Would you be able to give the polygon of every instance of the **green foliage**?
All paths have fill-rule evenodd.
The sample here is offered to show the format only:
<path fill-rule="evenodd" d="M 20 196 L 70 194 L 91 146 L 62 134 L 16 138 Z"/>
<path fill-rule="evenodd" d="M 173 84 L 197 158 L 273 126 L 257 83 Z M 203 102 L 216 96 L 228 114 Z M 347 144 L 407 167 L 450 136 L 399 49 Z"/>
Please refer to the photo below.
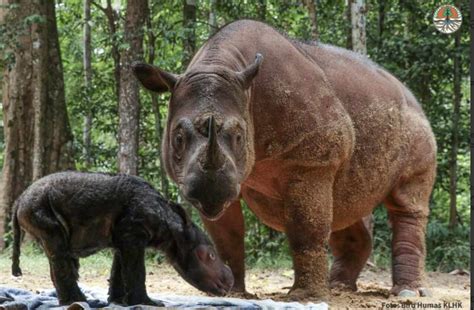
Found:
<path fill-rule="evenodd" d="M 391 250 L 391 231 L 389 225 L 386 209 L 382 206 L 378 206 L 373 212 L 374 216 L 373 254 L 372 255 L 374 262 L 377 266 L 384 267 L 390 266 Z"/>
<path fill-rule="evenodd" d="M 448 272 L 457 269 L 469 269 L 470 263 L 470 245 L 469 238 L 470 228 L 468 222 L 453 229 L 448 228 L 445 221 L 441 221 L 436 214 L 432 212 L 429 219 L 426 234 L 426 247 L 427 251 L 426 264 L 426 270 Z M 374 261 L 377 266 L 389 268 L 391 261 L 391 232 L 386 210 L 384 206 L 380 206 L 374 210 L 375 221 L 374 226 L 374 242 L 373 253 Z"/>
<path fill-rule="evenodd" d="M 426 263 L 429 270 L 433 270 L 447 272 L 457 269 L 463 269 L 468 270 L 470 265 L 470 245 L 469 241 L 470 227 L 467 225 L 462 225 L 452 229 L 448 229 L 445 223 L 440 222 L 433 218 L 428 224 L 426 241 L 427 239 L 427 251 L 428 255 Z"/>
<path fill-rule="evenodd" d="M 468 51 L 470 14 L 468 0 L 461 1 L 460 8 L 464 18 L 460 49 L 454 49 L 454 35 L 445 35 L 438 32 L 432 23 L 432 16 L 440 1 L 367 0 L 367 49 L 369 57 L 391 72 L 408 86 L 419 100 L 432 125 L 438 144 L 438 172 L 431 202 L 431 213 L 427 233 L 427 268 L 435 270 L 446 270 L 469 267 L 468 237 L 470 209 L 469 182 L 469 106 Z M 91 109 L 93 114 L 92 143 L 93 164 L 90 170 L 116 172 L 118 116 L 112 52 L 112 45 L 116 42 L 124 50 L 123 33 L 120 26 L 114 36 L 110 36 L 107 20 L 101 10 L 92 5 L 92 57 L 93 79 L 91 89 L 85 89 L 83 85 L 82 46 L 82 0 L 68 0 L 57 3 L 57 19 L 65 78 L 66 98 L 73 132 L 77 167 L 82 170 L 86 168 L 83 154 L 82 129 L 86 110 Z M 224 0 L 217 2 L 216 20 L 220 26 L 240 18 L 261 19 L 294 37 L 309 41 L 311 32 L 308 13 L 302 1 L 245 1 Z M 178 73 L 183 72 L 183 40 L 186 32 L 183 27 L 182 0 L 158 0 L 150 2 L 152 29 L 145 29 L 145 60 L 148 61 L 150 32 L 157 38 L 154 46 L 155 56 L 154 64 L 166 70 Z M 247 207 L 243 206 L 247 231 L 245 240 L 248 264 L 291 264 L 287 240 L 283 234 L 275 232 L 262 224 Z M 459 131 L 458 178 L 458 212 L 463 225 L 454 230 L 447 229 L 449 214 L 449 155 L 452 138 L 453 90 L 453 55 L 460 55 L 462 66 L 462 99 Z M 160 189 L 159 150 L 161 141 L 156 137 L 154 117 L 149 93 L 141 91 L 140 138 L 140 174 Z M 349 28 L 346 1 L 317 0 L 318 25 L 321 42 L 346 47 Z M 389 266 L 391 234 L 385 208 L 376 208 L 375 213 L 374 259 L 377 265 Z M 197 1 L 196 46 L 200 47 L 209 37 L 208 15 L 210 6 L 207 0 Z M 4 51 L 16 43 L 17 29 L 0 24 L 0 68 L 13 59 L 12 55 Z M 158 95 L 162 127 L 166 122 L 168 94 Z M 41 22 L 41 16 L 30 16 L 18 26 Z M 170 190 L 172 199 L 179 199 L 177 188 L 173 185 Z M 188 208 L 194 220 L 200 222 L 196 209 Z M 123 19 L 124 6 L 122 1 L 120 24 Z M 149 254 L 154 259 L 163 259 L 153 254 Z M 0 149 L 4 145 L 1 138 Z"/>
<path fill-rule="evenodd" d="M 291 266 L 290 254 L 287 239 L 285 235 L 274 230 L 262 224 L 246 205 L 244 201 L 241 201 L 242 208 L 244 213 L 246 231 L 245 240 L 246 256 L 247 264 L 251 265 L 275 267 Z"/>

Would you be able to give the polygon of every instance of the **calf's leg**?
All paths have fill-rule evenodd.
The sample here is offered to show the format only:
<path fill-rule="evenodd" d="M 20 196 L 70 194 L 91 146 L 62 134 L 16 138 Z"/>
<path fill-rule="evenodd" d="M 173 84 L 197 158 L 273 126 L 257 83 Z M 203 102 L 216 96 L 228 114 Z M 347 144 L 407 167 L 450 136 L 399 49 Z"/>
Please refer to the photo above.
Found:
<path fill-rule="evenodd" d="M 86 301 L 86 298 L 77 285 L 79 262 L 77 258 L 71 256 L 68 243 L 67 238 L 62 232 L 62 226 L 54 216 L 45 211 L 38 211 L 38 220 L 41 224 L 40 229 L 34 229 L 33 234 L 40 240 L 43 247 L 49 260 L 51 277 L 57 292 L 58 298 L 61 305 L 66 305 L 78 301 Z"/>
<path fill-rule="evenodd" d="M 133 245 L 129 244 L 129 246 L 120 248 L 121 262 L 121 275 L 126 293 L 123 302 L 127 305 L 137 305 L 139 304 L 157 306 L 164 306 L 163 304 L 152 301 L 147 295 L 145 283 L 146 279 L 145 262 L 145 246 Z"/>
<path fill-rule="evenodd" d="M 141 227 L 142 223 L 131 221 L 130 218 L 124 218 L 116 224 L 117 228 L 113 235 L 113 242 L 115 246 L 116 252 L 114 256 L 114 267 L 112 271 L 112 275 L 110 292 L 116 296 L 120 295 L 125 291 L 124 297 L 119 299 L 126 305 L 135 305 L 140 304 L 158 306 L 163 306 L 163 304 L 153 302 L 148 296 L 146 291 L 145 248 L 149 241 L 149 234 Z M 122 288 L 118 283 L 121 278 L 123 284 Z"/>
<path fill-rule="evenodd" d="M 334 257 L 334 261 L 331 268 L 330 275 L 330 287 L 343 287 L 355 291 L 357 290 L 356 281 L 361 271 L 369 258 L 372 248 L 371 232 L 362 219 L 354 224 L 342 230 L 332 232 L 329 243 Z"/>
<path fill-rule="evenodd" d="M 68 257 L 67 255 L 57 254 L 49 258 L 50 270 L 51 275 L 58 297 L 60 305 L 68 305 L 80 301 L 87 301 L 77 284 L 78 274 L 77 263 L 74 258 Z"/>
<path fill-rule="evenodd" d="M 123 299 L 126 293 L 122 277 L 121 260 L 120 253 L 117 251 L 115 251 L 112 265 L 111 274 L 109 281 L 109 295 L 108 299 L 109 303 L 117 303 L 119 304 L 123 303 Z"/>

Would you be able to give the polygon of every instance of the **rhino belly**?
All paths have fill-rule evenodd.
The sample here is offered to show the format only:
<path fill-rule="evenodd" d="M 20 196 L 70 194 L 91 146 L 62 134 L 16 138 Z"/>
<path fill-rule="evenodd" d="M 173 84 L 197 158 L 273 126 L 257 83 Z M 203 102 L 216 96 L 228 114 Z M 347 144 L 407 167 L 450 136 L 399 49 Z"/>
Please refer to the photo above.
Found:
<path fill-rule="evenodd" d="M 372 213 L 373 209 L 382 202 L 389 194 L 396 184 L 403 166 L 404 157 L 400 150 L 392 149 L 384 149 L 382 153 L 374 152 L 365 153 L 364 148 L 355 153 L 352 159 L 338 174 L 334 183 L 333 198 L 333 231 L 345 228 L 351 225 L 363 217 Z"/>
<path fill-rule="evenodd" d="M 71 234 L 69 243 L 71 251 L 75 257 L 85 257 L 93 254 L 100 250 L 112 246 L 111 219 L 106 218 L 104 219 L 96 219 L 86 224 L 83 223 L 74 227 L 71 227 Z"/>
<path fill-rule="evenodd" d="M 242 187 L 242 195 L 244 200 L 248 206 L 261 222 L 270 227 L 278 231 L 283 232 L 285 228 L 284 215 L 284 208 L 283 201 L 280 199 L 270 197 L 252 188 L 248 187 Z"/>

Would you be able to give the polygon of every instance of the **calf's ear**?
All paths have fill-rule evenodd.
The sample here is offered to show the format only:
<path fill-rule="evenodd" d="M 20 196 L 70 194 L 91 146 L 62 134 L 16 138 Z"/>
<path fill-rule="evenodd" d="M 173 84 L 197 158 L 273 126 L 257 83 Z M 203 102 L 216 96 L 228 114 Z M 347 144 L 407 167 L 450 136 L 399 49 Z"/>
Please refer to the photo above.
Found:
<path fill-rule="evenodd" d="M 135 63 L 131 66 L 136 77 L 146 89 L 159 93 L 168 91 L 172 91 L 178 79 L 177 75 L 167 72 L 162 70 L 157 67 L 148 64 L 142 63 Z"/>
<path fill-rule="evenodd" d="M 243 71 L 237 72 L 237 75 L 243 86 L 245 90 L 246 89 L 250 86 L 252 81 L 257 74 L 260 66 L 263 60 L 263 58 L 262 54 L 258 53 L 257 52 L 254 63 L 251 64 L 246 67 Z"/>

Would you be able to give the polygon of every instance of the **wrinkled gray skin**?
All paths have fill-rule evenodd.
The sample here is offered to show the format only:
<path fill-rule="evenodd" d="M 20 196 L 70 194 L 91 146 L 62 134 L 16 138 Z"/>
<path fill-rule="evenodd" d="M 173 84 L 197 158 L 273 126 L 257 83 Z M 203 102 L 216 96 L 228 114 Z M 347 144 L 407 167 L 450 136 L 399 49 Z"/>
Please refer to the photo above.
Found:
<path fill-rule="evenodd" d="M 49 175 L 33 183 L 16 201 L 13 215 L 14 239 L 12 273 L 16 276 L 22 275 L 19 266 L 20 244 L 20 227 L 40 241 L 50 262 L 52 280 L 55 286 L 61 304 L 69 304 L 76 301 L 85 301 L 85 297 L 77 286 L 79 258 L 88 256 L 104 248 L 114 248 L 114 258 L 110 281 L 109 301 L 126 305 L 143 304 L 155 304 L 147 296 L 145 285 L 145 276 L 144 253 L 146 247 L 153 247 L 164 251 L 172 265 L 185 280 L 200 290 L 217 295 L 225 295 L 233 286 L 233 277 L 229 268 L 220 260 L 207 236 L 188 218 L 185 211 L 180 205 L 167 201 L 149 184 L 139 177 L 124 175 L 112 175 L 97 173 L 62 172 Z"/>

